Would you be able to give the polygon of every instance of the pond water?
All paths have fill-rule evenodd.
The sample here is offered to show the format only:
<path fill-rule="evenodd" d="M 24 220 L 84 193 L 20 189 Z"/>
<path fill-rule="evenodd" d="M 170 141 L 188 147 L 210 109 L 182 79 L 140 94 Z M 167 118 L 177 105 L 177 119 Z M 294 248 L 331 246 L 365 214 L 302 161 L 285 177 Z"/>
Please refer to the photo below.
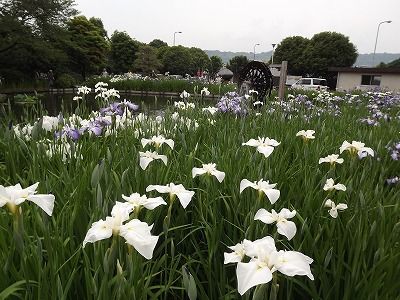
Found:
<path fill-rule="evenodd" d="M 43 93 L 38 95 L 38 97 L 42 106 L 47 112 L 48 115 L 53 116 L 57 116 L 62 111 L 70 114 L 75 112 L 78 103 L 72 99 L 77 94 L 71 94 L 65 93 L 61 94 Z M 173 97 L 145 96 L 121 95 L 121 99 L 115 99 L 118 101 L 122 101 L 125 99 L 139 105 L 139 111 L 145 113 L 155 114 L 157 115 L 162 113 L 168 105 L 172 105 L 176 101 L 181 101 L 180 97 Z M 18 103 L 10 99 L 12 113 L 19 118 L 25 115 L 27 110 L 33 109 L 37 106 L 33 103 Z M 86 102 L 90 110 L 98 110 L 97 102 L 94 98 L 94 94 L 90 95 L 87 95 Z M 217 100 L 206 100 L 210 105 L 214 106 Z M 4 110 L 8 110 L 6 106 Z"/>

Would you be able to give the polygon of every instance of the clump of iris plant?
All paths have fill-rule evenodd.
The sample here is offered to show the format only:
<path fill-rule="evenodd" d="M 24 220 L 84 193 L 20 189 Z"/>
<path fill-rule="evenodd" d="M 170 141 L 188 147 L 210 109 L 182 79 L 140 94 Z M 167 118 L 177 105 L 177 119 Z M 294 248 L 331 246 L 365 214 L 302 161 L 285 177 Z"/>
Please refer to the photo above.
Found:
<path fill-rule="evenodd" d="M 248 108 L 248 101 L 237 93 L 235 92 L 229 92 L 222 96 L 222 97 L 215 106 L 217 107 L 219 112 L 226 113 L 233 113 L 233 114 L 242 116 L 247 114 L 249 109 Z"/>
<path fill-rule="evenodd" d="M 386 147 L 388 150 L 391 158 L 396 161 L 400 160 L 400 141 L 396 142 L 395 142 L 390 145 L 386 146 Z"/>

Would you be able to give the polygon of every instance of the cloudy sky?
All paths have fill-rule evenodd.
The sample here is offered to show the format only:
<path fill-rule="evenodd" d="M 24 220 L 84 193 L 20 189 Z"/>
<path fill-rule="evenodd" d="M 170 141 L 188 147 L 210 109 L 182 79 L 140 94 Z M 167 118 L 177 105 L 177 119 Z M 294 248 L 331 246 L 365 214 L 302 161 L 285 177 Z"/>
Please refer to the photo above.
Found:
<path fill-rule="evenodd" d="M 83 15 L 90 17 L 94 16 L 102 19 L 110 36 L 114 30 L 125 31 L 132 37 L 139 41 L 147 43 L 156 38 L 163 40 L 172 46 L 174 31 L 180 31 L 184 32 L 176 35 L 176 44 L 210 50 L 253 52 L 254 45 L 258 42 L 257 52 L 268 51 L 272 48 L 271 43 L 278 43 L 287 36 L 299 35 L 310 38 L 316 33 L 323 31 L 335 31 L 345 34 L 357 47 L 359 53 L 372 53 L 374 48 L 376 33 L 379 22 L 392 19 L 392 24 L 381 24 L 379 38 L 376 52 L 400 53 L 400 0 L 289 0 L 146 0 L 75 0 L 78 9 Z"/>

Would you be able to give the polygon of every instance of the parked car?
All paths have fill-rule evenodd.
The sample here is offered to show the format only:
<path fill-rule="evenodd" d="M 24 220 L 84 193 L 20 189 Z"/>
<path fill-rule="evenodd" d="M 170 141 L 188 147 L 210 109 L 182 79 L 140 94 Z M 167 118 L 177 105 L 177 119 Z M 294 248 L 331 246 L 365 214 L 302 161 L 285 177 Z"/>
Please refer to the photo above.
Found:
<path fill-rule="evenodd" d="M 326 79 L 318 78 L 301 78 L 290 87 L 297 89 L 312 90 L 319 90 L 326 91 L 328 88 Z"/>

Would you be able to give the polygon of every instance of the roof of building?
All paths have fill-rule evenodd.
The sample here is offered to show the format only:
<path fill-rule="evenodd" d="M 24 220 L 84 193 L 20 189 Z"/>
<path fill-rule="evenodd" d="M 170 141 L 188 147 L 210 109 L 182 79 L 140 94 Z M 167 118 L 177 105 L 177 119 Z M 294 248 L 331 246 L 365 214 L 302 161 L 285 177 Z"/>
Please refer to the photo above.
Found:
<path fill-rule="evenodd" d="M 382 67 L 374 68 L 367 68 L 347 67 L 330 67 L 332 68 L 328 68 L 328 71 L 334 72 L 347 73 L 354 73 L 373 74 L 400 74 L 400 68 L 380 68 Z"/>

